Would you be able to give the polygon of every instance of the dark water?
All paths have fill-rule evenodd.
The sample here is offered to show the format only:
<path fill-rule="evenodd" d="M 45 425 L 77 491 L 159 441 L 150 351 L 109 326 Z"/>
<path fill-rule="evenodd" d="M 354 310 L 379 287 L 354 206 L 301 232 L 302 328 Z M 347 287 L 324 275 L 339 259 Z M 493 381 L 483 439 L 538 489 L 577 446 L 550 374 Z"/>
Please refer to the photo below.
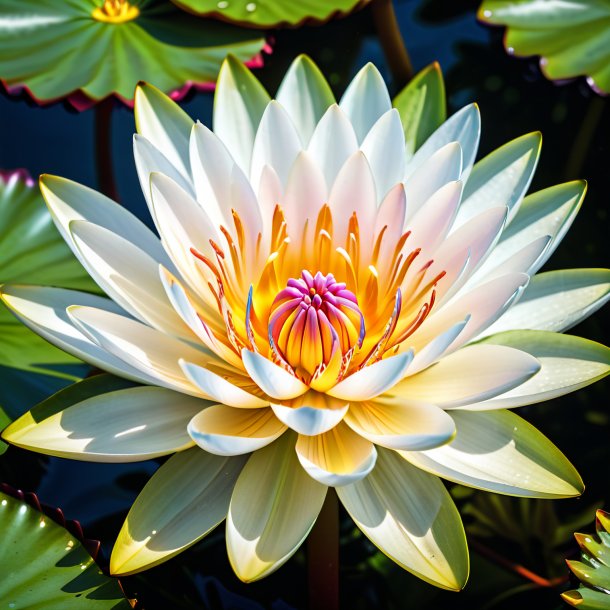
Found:
<path fill-rule="evenodd" d="M 596 97 L 580 79 L 560 87 L 546 81 L 540 74 L 535 60 L 519 60 L 507 57 L 501 46 L 501 32 L 475 23 L 476 2 L 402 0 L 395 9 L 416 70 L 438 59 L 445 73 L 450 114 L 469 101 L 478 101 L 483 118 L 482 155 L 524 133 L 540 129 L 544 135 L 542 156 L 532 190 L 577 178 L 587 178 L 590 188 L 582 211 L 547 268 L 608 266 L 610 137 L 609 102 Z M 562 557 L 576 554 L 576 548 L 567 534 L 555 547 L 548 542 L 552 532 L 544 532 L 540 520 L 519 520 L 529 510 L 545 515 L 549 511 L 565 524 L 584 511 L 583 524 L 593 519 L 593 508 L 610 499 L 610 480 L 607 475 L 610 456 L 610 417 L 607 381 L 550 403 L 524 408 L 520 412 L 557 443 L 579 469 L 588 486 L 583 498 L 551 503 L 542 500 L 524 509 L 515 501 L 504 506 L 524 530 L 521 542 L 497 531 L 482 531 L 472 514 L 481 501 L 479 493 L 458 501 L 476 539 L 510 559 L 548 577 L 566 574 Z M 559 608 L 563 605 L 555 589 L 538 588 L 473 552 L 470 584 L 462 594 L 448 594 L 422 583 L 391 564 L 354 530 L 350 521 L 343 515 L 341 557 L 342 607 L 347 609 L 480 608 L 514 608 L 519 603 L 539 604 L 540 608 Z M 304 553 L 299 551 L 277 574 L 247 587 L 236 580 L 228 566 L 221 529 L 168 564 L 126 581 L 128 590 L 139 593 L 146 608 L 271 608 L 306 608 L 307 589 Z M 100 538 L 107 553 L 129 506 L 158 463 L 154 462 L 126 466 L 79 463 L 55 458 L 42 458 L 11 447 L 0 462 L 0 478 L 16 486 L 36 491 L 44 502 L 62 507 L 67 517 L 81 520 L 88 536 Z M 27 167 L 33 175 L 53 173 L 96 187 L 93 157 L 93 112 L 75 114 L 59 103 L 42 109 L 7 95 L 0 97 L 0 168 Z M 309 53 L 326 73 L 337 95 L 365 62 L 374 61 L 388 81 L 392 79 L 366 9 L 350 17 L 318 27 L 272 32 L 274 51 L 257 75 L 272 92 L 292 59 L 301 52 Z M 131 150 L 133 112 L 117 106 L 113 119 L 114 165 L 122 204 L 149 222 L 136 177 Z M 212 94 L 197 93 L 183 103 L 186 110 L 206 124 L 211 124 Z M 572 332 L 603 342 L 608 336 L 608 320 L 599 313 Z M 48 388 L 38 382 L 25 393 L 12 393 L 10 412 L 22 412 L 43 395 Z M 31 386 L 26 378 L 17 382 Z"/>

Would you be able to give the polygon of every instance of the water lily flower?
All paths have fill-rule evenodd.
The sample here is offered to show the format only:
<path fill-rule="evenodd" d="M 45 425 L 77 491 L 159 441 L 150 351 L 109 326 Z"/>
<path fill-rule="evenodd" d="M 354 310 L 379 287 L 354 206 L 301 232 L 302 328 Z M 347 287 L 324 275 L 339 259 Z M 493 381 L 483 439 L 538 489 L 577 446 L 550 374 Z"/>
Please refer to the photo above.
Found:
<path fill-rule="evenodd" d="M 60 232 L 109 298 L 54 288 L 15 285 L 2 287 L 2 298 L 23 322 L 53 343 L 115 376 L 97 376 L 71 387 L 13 423 L 2 435 L 8 442 L 48 454 L 94 461 L 135 461 L 174 453 L 151 478 L 129 513 L 111 556 L 111 572 L 123 576 L 159 564 L 195 543 L 225 519 L 228 556 L 237 575 L 246 582 L 261 579 L 284 564 L 307 537 L 331 486 L 360 530 L 395 562 L 428 582 L 447 589 L 462 589 L 468 575 L 468 553 L 460 515 L 440 478 L 499 493 L 542 498 L 576 497 L 584 489 L 579 475 L 557 447 L 511 409 L 577 390 L 610 372 L 610 350 L 594 342 L 559 333 L 582 320 L 609 298 L 610 272 L 602 270 L 553 271 L 535 276 L 573 220 L 586 190 L 583 182 L 567 183 L 524 197 L 536 166 L 541 135 L 529 134 L 510 142 L 474 165 L 481 125 L 476 105 L 466 106 L 441 125 L 413 155 L 407 151 L 402 120 L 378 71 L 369 64 L 356 75 L 338 104 L 319 70 L 304 56 L 294 61 L 273 100 L 245 67 L 229 57 L 221 71 L 215 99 L 213 131 L 193 121 L 171 100 L 148 84 L 137 88 L 135 158 L 141 185 L 160 239 L 129 212 L 95 191 L 60 177 L 42 176 L 40 186 Z"/>

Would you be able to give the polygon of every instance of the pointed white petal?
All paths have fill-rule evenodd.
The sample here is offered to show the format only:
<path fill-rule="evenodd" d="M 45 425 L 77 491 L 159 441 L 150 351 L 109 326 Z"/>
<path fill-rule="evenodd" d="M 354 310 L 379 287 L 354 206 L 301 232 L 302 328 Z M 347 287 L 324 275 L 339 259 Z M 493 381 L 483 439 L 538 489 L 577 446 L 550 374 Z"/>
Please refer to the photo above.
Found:
<path fill-rule="evenodd" d="M 525 497 L 552 498 L 570 497 L 578 495 L 583 491 L 582 481 L 574 468 L 560 451 L 533 426 L 510 411 L 499 410 L 486 412 L 453 411 L 452 416 L 456 422 L 457 434 L 452 443 L 423 452 L 400 452 L 403 457 L 414 465 L 431 473 L 461 484 L 494 492 Z"/>
<path fill-rule="evenodd" d="M 134 111 L 137 131 L 148 140 L 162 153 L 186 180 L 190 181 L 188 146 L 189 136 L 193 121 L 180 107 L 177 103 L 149 83 L 137 86 L 135 94 Z"/>
<path fill-rule="evenodd" d="M 257 353 L 245 349 L 241 351 L 243 363 L 248 373 L 253 380 L 267 395 L 280 400 L 292 399 L 305 393 L 309 388 L 296 377 L 283 369 L 266 358 Z"/>
<path fill-rule="evenodd" d="M 504 315 L 480 335 L 482 337 L 509 330 L 518 330 L 525 329 L 564 332 L 577 324 L 595 312 L 610 299 L 610 270 L 602 269 L 570 269 L 543 273 L 534 276 L 531 280 L 518 303 L 507 311 Z"/>
<path fill-rule="evenodd" d="M 226 145 L 232 156 L 244 172 L 249 172 L 254 140 L 261 118 L 270 98 L 260 83 L 245 66 L 242 62 L 229 55 L 223 64 L 218 76 L 214 101 L 213 130 Z"/>
<path fill-rule="evenodd" d="M 330 396 L 346 400 L 362 401 L 369 400 L 388 391 L 403 378 L 413 358 L 413 352 L 409 351 L 381 360 L 354 373 L 345 378 L 327 392 Z"/>
<path fill-rule="evenodd" d="M 454 114 L 437 129 L 417 151 L 407 165 L 405 179 L 407 179 L 418 171 L 419 167 L 436 152 L 450 142 L 459 142 L 463 153 L 463 169 L 462 180 L 466 180 L 474 162 L 478 148 L 480 132 L 480 114 L 476 104 L 469 104 Z"/>
<path fill-rule="evenodd" d="M 415 174 L 405 180 L 405 187 L 407 199 L 407 210 L 409 219 L 424 206 L 434 193 L 443 187 L 448 183 L 458 181 L 462 173 L 462 151 L 459 142 L 451 142 L 441 148 L 424 161 Z"/>
<path fill-rule="evenodd" d="M 391 394 L 410 400 L 422 401 L 438 405 L 444 408 L 453 408 L 488 399 L 498 395 L 522 384 L 536 374 L 540 369 L 540 363 L 528 353 L 515 349 L 497 345 L 476 344 L 465 347 L 442 359 L 434 365 L 415 375 L 408 377 L 390 390 Z"/>
<path fill-rule="evenodd" d="M 101 288 L 116 302 L 132 315 L 162 331 L 185 338 L 193 339 L 193 335 L 176 313 L 168 300 L 159 276 L 159 263 L 130 242 L 116 234 L 104 228 L 85 221 L 71 221 L 70 228 L 74 241 L 81 253 L 85 268 Z"/>
<path fill-rule="evenodd" d="M 382 115 L 391 109 L 391 100 L 382 76 L 374 65 L 369 63 L 360 70 L 348 86 L 340 102 L 340 107 L 348 116 L 354 128 L 358 141 L 362 142 L 371 128 Z"/>
<path fill-rule="evenodd" d="M 358 150 L 358 142 L 353 128 L 345 113 L 334 103 L 328 109 L 319 122 L 314 131 L 308 146 L 308 151 L 318 164 L 324 173 L 327 185 L 332 185 L 339 171 L 348 158 Z"/>
<path fill-rule="evenodd" d="M 90 294 L 69 290 L 47 287 L 4 285 L 1 292 L 2 299 L 24 324 L 48 341 L 60 348 L 94 366 L 117 375 L 143 383 L 155 383 L 155 378 L 130 365 L 107 351 L 91 340 L 75 327 L 66 311 L 69 306 L 76 305 L 89 306 L 120 314 L 125 312 L 111 300 Z"/>
<path fill-rule="evenodd" d="M 523 136 L 508 143 L 494 151 L 475 165 L 465 187 L 463 201 L 456 219 L 456 227 L 461 225 L 469 219 L 489 207 L 497 205 L 506 205 L 509 210 L 508 220 L 513 218 L 530 184 L 536 168 L 541 146 L 541 135 L 538 131 Z"/>
<path fill-rule="evenodd" d="M 334 95 L 322 73 L 310 58 L 305 55 L 301 55 L 294 60 L 279 86 L 276 97 L 277 101 L 285 108 L 293 121 L 300 135 L 303 144 L 307 145 L 318 122 L 329 106 L 335 102 Z"/>
<path fill-rule="evenodd" d="M 217 374 L 193 363 L 181 360 L 180 364 L 186 376 L 207 395 L 221 403 L 232 407 L 250 409 L 270 406 L 268 401 L 248 392 Z M 251 380 L 244 378 L 244 382 Z"/>
<path fill-rule="evenodd" d="M 535 403 L 551 399 L 575 391 L 607 376 L 610 372 L 610 348 L 583 338 L 546 331 L 531 331 L 526 330 L 505 332 L 486 338 L 484 344 L 506 345 L 527 352 L 540 361 L 541 369 L 537 375 L 523 384 L 492 399 L 467 406 L 473 410 L 511 408 Z"/>
<path fill-rule="evenodd" d="M 267 106 L 260 122 L 254 141 L 250 171 L 250 181 L 254 186 L 259 184 L 263 166 L 268 165 L 274 168 L 282 184 L 285 186 L 290 169 L 297 155 L 303 147 L 299 136 L 294 125 L 285 109 L 277 101 L 271 101 Z"/>
<path fill-rule="evenodd" d="M 342 503 L 356 524 L 368 538 L 396 563 L 425 581 L 445 589 L 456 590 L 463 588 L 468 577 L 469 563 L 465 534 L 459 514 L 449 494 L 440 480 L 412 466 L 394 452 L 379 448 L 376 467 L 364 480 L 336 489 Z"/>
<path fill-rule="evenodd" d="M 399 114 L 395 108 L 381 116 L 373 126 L 365 138 L 360 147 L 367 159 L 372 171 L 379 200 L 385 196 L 390 188 L 402 181 L 405 167 L 405 144 L 404 133 Z"/>
<path fill-rule="evenodd" d="M 204 407 L 205 401 L 162 388 L 145 386 L 112 391 L 85 398 L 56 413 L 29 412 L 16 421 L 3 433 L 3 437 L 15 445 L 55 456 L 94 462 L 132 462 L 150 459 L 186 449 L 193 445 L 186 428 L 190 419 Z"/>
<path fill-rule="evenodd" d="M 113 575 L 126 576 L 163 563 L 203 538 L 225 518 L 235 482 L 245 462 L 245 457 L 220 457 L 204 452 L 197 446 L 173 456 L 159 468 L 143 489 L 132 506 L 115 543 L 110 561 L 110 570 Z"/>
<path fill-rule="evenodd" d="M 315 436 L 299 436 L 296 446 L 296 453 L 301 465 L 312 478 L 325 485 L 336 487 L 353 483 L 365 477 L 371 472 L 375 465 L 377 454 L 374 445 L 357 434 L 343 422 L 329 431 Z"/>
<path fill-rule="evenodd" d="M 256 452 L 251 456 L 239 477 L 232 496 L 227 519 L 226 539 L 229 559 L 236 574 L 243 581 L 249 582 L 257 580 L 273 572 L 286 562 L 300 546 L 313 526 L 324 502 L 327 488 L 307 475 L 299 463 L 294 448 L 294 437 L 290 434 L 285 434 L 272 444 Z"/>
<path fill-rule="evenodd" d="M 230 456 L 254 452 L 271 443 L 276 439 L 286 430 L 286 426 L 277 419 L 270 408 L 252 409 L 239 409 L 224 405 L 214 405 L 203 410 L 192 418 L 188 425 L 188 435 L 204 450 L 217 455 Z"/>

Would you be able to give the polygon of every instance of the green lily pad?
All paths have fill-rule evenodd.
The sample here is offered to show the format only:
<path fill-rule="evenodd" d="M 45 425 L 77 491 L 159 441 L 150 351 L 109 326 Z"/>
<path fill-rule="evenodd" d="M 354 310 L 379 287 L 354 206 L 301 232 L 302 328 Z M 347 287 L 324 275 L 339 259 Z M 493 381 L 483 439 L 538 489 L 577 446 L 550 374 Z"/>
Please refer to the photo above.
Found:
<path fill-rule="evenodd" d="M 562 594 L 562 598 L 568 603 L 583 610 L 593 610 L 610 609 L 610 514 L 600 509 L 596 513 L 596 525 L 597 535 L 575 534 L 576 539 L 581 549 L 581 561 L 569 560 L 568 567 L 581 582 L 579 589 L 568 591 Z"/>
<path fill-rule="evenodd" d="M 29 503 L 0 491 L 0 556 L 2 560 L 2 577 L 0 581 L 0 598 L 3 608 L 37 610 L 80 610 L 84 607 L 93 610 L 126 610 L 132 607 L 125 598 L 117 580 L 104 575 L 85 546 L 79 526 L 74 523 L 66 524 L 60 511 L 55 511 L 51 518 L 41 510 L 36 497 L 29 493 Z M 74 531 L 76 536 L 53 519 L 57 518 Z M 99 545 L 89 544 L 95 550 Z"/>
<path fill-rule="evenodd" d="M 478 18 L 487 23 L 506 26 L 505 47 L 509 53 L 519 56 L 539 55 L 542 73 L 551 80 L 565 80 L 585 75 L 590 86 L 600 94 L 610 94 L 610 1 L 601 0 L 484 0 L 478 12 Z"/>
<path fill-rule="evenodd" d="M 179 10 L 167 0 L 105 0 L 5 0 L 0 4 L 0 77 L 9 91 L 26 90 L 36 100 L 43 103 L 67 97 L 76 108 L 83 109 L 113 94 L 129 104 L 133 102 L 135 86 L 143 79 L 178 99 L 192 86 L 204 86 L 215 81 L 223 59 L 230 52 L 243 61 L 255 59 L 258 64 L 265 41 L 261 35 L 227 24 L 196 18 Z"/>
<path fill-rule="evenodd" d="M 37 186 L 23 170 L 0 174 L 0 284 L 12 282 L 46 285 L 100 292 L 97 287 L 72 253 L 55 227 Z M 71 379 L 77 378 L 55 367 L 78 364 L 79 360 L 56 348 L 31 331 L 14 317 L 12 313 L 2 304 L 0 308 L 0 365 Z"/>
<path fill-rule="evenodd" d="M 304 22 L 324 22 L 336 16 L 343 16 L 368 3 L 370 0 L 307 0 L 303 1 L 287 0 L 172 0 L 176 5 L 185 10 L 200 15 L 212 16 L 216 18 L 251 27 L 272 27 L 280 25 L 299 25 Z"/>

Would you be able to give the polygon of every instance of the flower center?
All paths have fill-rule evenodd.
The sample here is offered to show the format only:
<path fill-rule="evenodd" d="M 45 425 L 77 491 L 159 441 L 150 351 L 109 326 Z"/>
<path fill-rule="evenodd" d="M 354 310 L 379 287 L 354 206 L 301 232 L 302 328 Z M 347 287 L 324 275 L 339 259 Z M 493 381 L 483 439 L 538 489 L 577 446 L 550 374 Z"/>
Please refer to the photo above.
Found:
<path fill-rule="evenodd" d="M 337 282 L 332 274 L 324 275 L 318 271 L 314 276 L 308 271 L 302 271 L 300 279 L 289 279 L 286 287 L 277 294 L 271 306 L 268 329 L 270 342 L 280 357 L 292 367 L 299 376 L 313 376 L 320 368 L 328 365 L 334 352 L 340 348 L 343 359 L 349 359 L 355 348 L 361 346 L 364 338 L 364 320 L 355 295 L 347 289 L 345 283 Z"/>
<path fill-rule="evenodd" d="M 118 24 L 129 21 L 138 17 L 140 12 L 138 7 L 130 5 L 127 0 L 104 0 L 102 7 L 96 7 L 92 13 L 93 18 L 101 22 Z"/>

